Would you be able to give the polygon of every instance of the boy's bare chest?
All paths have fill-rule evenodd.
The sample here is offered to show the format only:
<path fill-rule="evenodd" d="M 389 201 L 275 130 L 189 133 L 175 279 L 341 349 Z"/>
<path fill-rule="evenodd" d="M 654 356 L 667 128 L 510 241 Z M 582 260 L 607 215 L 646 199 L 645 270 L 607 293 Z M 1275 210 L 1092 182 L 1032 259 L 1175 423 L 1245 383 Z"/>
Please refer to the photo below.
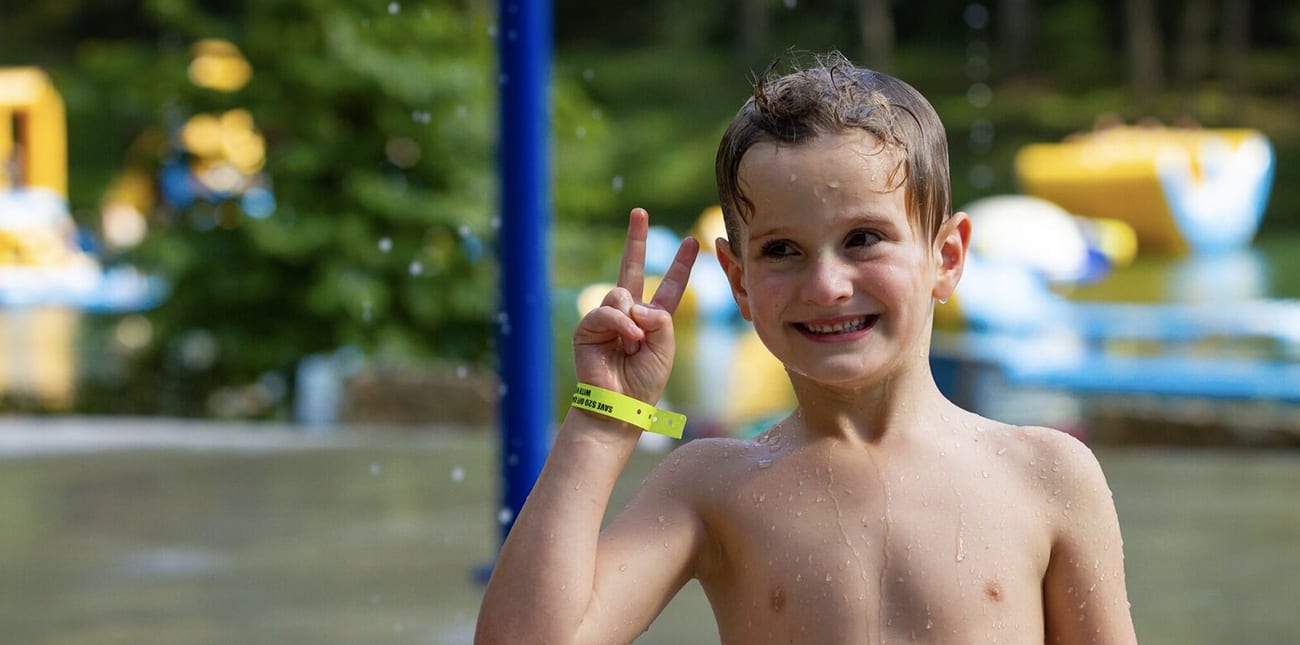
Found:
<path fill-rule="evenodd" d="M 823 464 L 797 463 L 773 464 L 738 483 L 728 504 L 718 506 L 707 519 L 715 545 L 712 566 L 705 567 L 700 577 L 710 596 L 726 600 L 713 602 L 720 624 L 762 638 L 742 627 L 788 630 L 794 642 L 862 642 L 863 634 L 932 635 L 940 641 L 976 628 L 980 634 L 1001 624 L 1041 621 L 1041 580 L 1047 557 L 1046 531 L 1035 514 L 1033 500 L 1022 499 L 1001 475 L 940 470 L 889 477 L 887 470 L 828 462 Z"/>

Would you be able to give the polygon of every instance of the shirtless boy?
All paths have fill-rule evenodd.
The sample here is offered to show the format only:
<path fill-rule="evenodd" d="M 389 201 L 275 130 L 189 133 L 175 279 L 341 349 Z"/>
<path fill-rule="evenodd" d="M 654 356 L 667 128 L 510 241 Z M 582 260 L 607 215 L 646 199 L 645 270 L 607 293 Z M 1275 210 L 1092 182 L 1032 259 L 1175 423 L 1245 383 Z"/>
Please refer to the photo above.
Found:
<path fill-rule="evenodd" d="M 641 430 L 598 413 L 571 408 L 559 431 L 549 460 L 500 553 L 479 614 L 477 643 L 627 643 L 638 637 L 686 581 L 698 578 L 712 606 L 722 643 L 864 644 L 869 643 L 1133 643 L 1119 527 L 1107 484 L 1092 452 L 1070 436 L 1052 429 L 1009 426 L 969 413 L 943 398 L 928 365 L 933 305 L 951 296 L 961 275 L 972 224 L 964 213 L 951 213 L 945 132 L 932 106 L 907 84 L 830 55 L 808 69 L 761 80 L 725 133 L 716 163 L 728 238 L 716 243 L 737 304 L 770 351 L 785 365 L 799 404 L 794 413 L 753 440 L 692 440 L 664 458 L 619 516 L 599 530 L 613 486 L 633 451 Z M 578 380 L 654 404 L 665 389 L 674 353 L 672 318 L 699 246 L 688 238 L 651 301 L 642 304 L 646 212 L 633 210 L 617 288 L 579 323 L 573 339 Z"/>

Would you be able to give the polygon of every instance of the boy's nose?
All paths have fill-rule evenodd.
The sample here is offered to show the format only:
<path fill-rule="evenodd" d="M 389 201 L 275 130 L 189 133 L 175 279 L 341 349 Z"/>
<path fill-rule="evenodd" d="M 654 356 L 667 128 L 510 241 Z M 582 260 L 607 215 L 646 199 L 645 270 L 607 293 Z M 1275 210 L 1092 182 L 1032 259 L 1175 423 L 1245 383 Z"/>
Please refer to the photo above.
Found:
<path fill-rule="evenodd" d="M 851 298 L 853 291 L 852 276 L 846 263 L 832 254 L 818 254 L 811 264 L 807 278 L 804 282 L 803 298 L 806 303 L 821 306 L 835 304 Z"/>

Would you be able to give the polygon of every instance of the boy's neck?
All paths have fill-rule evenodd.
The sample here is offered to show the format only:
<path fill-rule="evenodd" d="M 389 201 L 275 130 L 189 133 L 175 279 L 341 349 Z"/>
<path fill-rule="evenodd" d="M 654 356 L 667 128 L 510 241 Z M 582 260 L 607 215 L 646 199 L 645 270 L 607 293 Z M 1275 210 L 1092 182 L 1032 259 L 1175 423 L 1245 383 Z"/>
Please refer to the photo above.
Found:
<path fill-rule="evenodd" d="M 794 373 L 789 373 L 799 408 L 797 414 L 807 438 L 840 438 L 850 442 L 878 445 L 909 437 L 942 419 L 959 414 L 960 410 L 943 396 L 934 381 L 927 359 L 869 385 L 853 388 L 841 388 L 820 383 Z"/>

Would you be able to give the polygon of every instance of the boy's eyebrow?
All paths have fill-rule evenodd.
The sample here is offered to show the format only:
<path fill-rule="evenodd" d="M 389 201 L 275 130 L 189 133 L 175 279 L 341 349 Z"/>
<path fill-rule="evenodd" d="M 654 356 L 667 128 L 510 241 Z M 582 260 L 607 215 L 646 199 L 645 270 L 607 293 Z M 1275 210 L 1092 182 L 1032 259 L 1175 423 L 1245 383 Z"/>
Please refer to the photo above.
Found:
<path fill-rule="evenodd" d="M 861 211 L 848 214 L 835 223 L 839 226 L 866 225 L 880 227 L 895 227 L 899 225 L 892 217 L 870 211 Z M 783 223 L 764 229 L 756 228 L 751 221 L 749 229 L 751 239 L 788 235 L 796 230 L 793 226 Z"/>

